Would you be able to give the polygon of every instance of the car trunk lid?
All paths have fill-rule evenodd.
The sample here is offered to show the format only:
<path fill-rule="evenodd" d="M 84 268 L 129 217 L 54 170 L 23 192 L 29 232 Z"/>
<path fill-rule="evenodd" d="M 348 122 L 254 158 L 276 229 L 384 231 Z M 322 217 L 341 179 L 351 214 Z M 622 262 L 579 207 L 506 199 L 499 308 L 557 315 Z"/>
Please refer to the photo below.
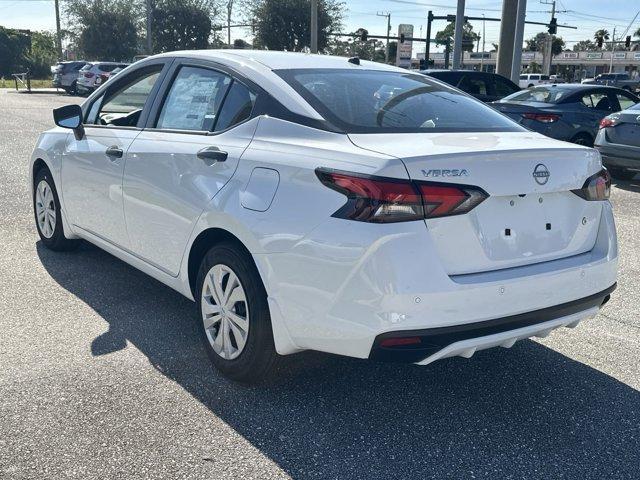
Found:
<path fill-rule="evenodd" d="M 360 147 L 401 158 L 412 180 L 463 184 L 481 187 L 490 197 L 467 214 L 425 220 L 431 239 L 449 275 L 456 275 L 515 267 L 576 255 L 591 250 L 595 243 L 601 211 L 601 203 L 585 201 L 570 191 L 582 187 L 586 179 L 601 169 L 599 156 L 594 150 L 552 140 L 530 132 L 506 133 L 349 134 L 352 141 Z"/>

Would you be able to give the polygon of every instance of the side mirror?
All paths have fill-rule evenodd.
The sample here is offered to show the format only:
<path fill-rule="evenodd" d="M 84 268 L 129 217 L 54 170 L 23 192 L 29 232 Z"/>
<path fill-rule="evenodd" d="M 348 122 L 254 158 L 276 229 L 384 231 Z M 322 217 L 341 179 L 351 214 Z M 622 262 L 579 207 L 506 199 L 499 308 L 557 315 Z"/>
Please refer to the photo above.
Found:
<path fill-rule="evenodd" d="M 67 105 L 53 110 L 54 122 L 58 127 L 73 129 L 77 140 L 80 140 L 84 135 L 84 129 L 82 123 L 82 111 L 79 105 L 71 104 L 73 105 Z"/>

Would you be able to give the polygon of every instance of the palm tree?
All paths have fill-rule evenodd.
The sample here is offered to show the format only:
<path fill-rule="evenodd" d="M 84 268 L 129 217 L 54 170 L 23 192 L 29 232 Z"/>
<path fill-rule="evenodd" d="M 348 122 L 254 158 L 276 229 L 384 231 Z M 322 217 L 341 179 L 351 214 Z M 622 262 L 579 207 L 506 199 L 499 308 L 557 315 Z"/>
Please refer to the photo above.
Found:
<path fill-rule="evenodd" d="M 640 38 L 640 27 L 635 31 L 634 36 L 635 37 Z"/>
<path fill-rule="evenodd" d="M 594 37 L 595 40 L 598 40 L 598 38 L 602 38 L 604 40 L 609 40 L 610 38 L 610 36 L 608 30 L 604 29 L 600 29 L 595 32 Z"/>

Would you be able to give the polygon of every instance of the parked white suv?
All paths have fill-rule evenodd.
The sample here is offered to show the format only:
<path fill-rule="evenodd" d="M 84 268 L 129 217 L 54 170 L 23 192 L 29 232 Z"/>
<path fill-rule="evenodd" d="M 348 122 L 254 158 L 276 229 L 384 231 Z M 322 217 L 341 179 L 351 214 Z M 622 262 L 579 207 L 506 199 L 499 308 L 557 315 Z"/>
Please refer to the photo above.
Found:
<path fill-rule="evenodd" d="M 242 382 L 263 379 L 285 355 L 309 349 L 356 357 L 426 364 L 447 356 L 471 357 L 475 351 L 494 346 L 511 347 L 517 340 L 548 333 L 596 315 L 615 287 L 618 250 L 609 193 L 610 179 L 596 150 L 554 140 L 527 130 L 472 97 L 427 76 L 381 64 L 331 56 L 248 50 L 209 50 L 157 55 L 136 63 L 92 94 L 81 107 L 73 104 L 53 111 L 57 126 L 41 135 L 30 162 L 36 224 L 43 245 L 54 250 L 67 250 L 86 239 L 197 302 L 198 323 L 209 358 L 225 375 Z"/>
<path fill-rule="evenodd" d="M 106 82 L 113 71 L 118 68 L 123 69 L 129 64 L 124 63 L 110 62 L 95 62 L 91 63 L 88 63 L 79 70 L 77 78 L 77 91 L 81 94 L 91 93 L 102 84 Z"/>
<path fill-rule="evenodd" d="M 548 75 L 536 74 L 522 74 L 519 78 L 519 86 L 522 88 L 527 88 L 539 85 L 551 83 L 550 77 Z"/>

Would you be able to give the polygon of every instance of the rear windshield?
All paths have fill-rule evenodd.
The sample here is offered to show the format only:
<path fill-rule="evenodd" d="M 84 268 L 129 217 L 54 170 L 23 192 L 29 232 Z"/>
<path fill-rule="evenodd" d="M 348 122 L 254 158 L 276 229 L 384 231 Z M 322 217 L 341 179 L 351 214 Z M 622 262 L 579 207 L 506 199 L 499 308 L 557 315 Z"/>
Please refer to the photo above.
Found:
<path fill-rule="evenodd" d="M 526 90 L 522 90 L 512 94 L 498 101 L 504 103 L 531 102 L 549 103 L 551 104 L 558 103 L 566 98 L 569 92 L 555 87 L 534 87 Z"/>
<path fill-rule="evenodd" d="M 322 69 L 277 70 L 276 73 L 289 84 L 317 111 L 328 121 L 346 132 L 355 133 L 446 132 L 523 131 L 521 127 L 489 107 L 469 96 L 421 74 L 370 70 Z"/>
<path fill-rule="evenodd" d="M 636 103 L 636 104 L 628 108 L 627 110 L 640 110 L 640 103 Z"/>

